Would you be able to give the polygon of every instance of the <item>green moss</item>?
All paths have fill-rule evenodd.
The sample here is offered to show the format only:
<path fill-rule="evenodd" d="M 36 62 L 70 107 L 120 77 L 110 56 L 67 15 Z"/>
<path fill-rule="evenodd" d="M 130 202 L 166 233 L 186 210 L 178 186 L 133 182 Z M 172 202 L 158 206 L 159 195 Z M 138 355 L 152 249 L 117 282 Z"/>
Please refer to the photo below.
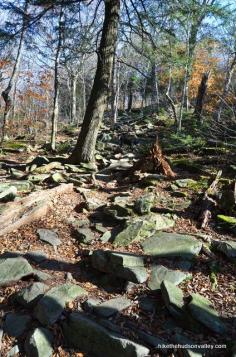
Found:
<path fill-rule="evenodd" d="M 202 177 L 196 182 L 190 183 L 188 187 L 192 190 L 197 192 L 202 191 L 208 188 L 208 178 L 206 177 Z"/>
<path fill-rule="evenodd" d="M 12 141 L 14 142 L 9 141 L 5 143 L 4 146 L 5 149 L 24 149 L 26 148 L 28 144 L 24 142 Z"/>

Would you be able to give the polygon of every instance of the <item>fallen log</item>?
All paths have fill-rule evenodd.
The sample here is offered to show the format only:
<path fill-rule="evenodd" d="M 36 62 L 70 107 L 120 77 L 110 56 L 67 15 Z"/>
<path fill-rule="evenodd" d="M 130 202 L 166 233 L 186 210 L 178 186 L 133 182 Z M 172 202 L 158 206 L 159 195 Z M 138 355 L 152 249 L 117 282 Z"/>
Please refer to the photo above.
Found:
<path fill-rule="evenodd" d="M 211 218 L 212 212 L 211 214 L 212 209 L 216 206 L 216 202 L 212 196 L 214 196 L 216 194 L 217 186 L 221 177 L 222 173 L 222 170 L 219 170 L 215 178 L 211 184 L 207 189 L 204 194 L 202 201 L 202 205 L 201 212 L 199 217 L 201 222 L 201 228 L 203 228 L 203 229 L 207 227 L 209 219 Z"/>
<path fill-rule="evenodd" d="M 24 225 L 28 224 L 39 219 L 48 214 L 48 212 L 52 209 L 53 205 L 53 201 L 55 197 L 61 194 L 69 193 L 73 191 L 73 184 L 63 184 L 52 189 L 42 190 L 32 193 L 26 197 L 14 202 L 10 202 L 0 207 L 0 236 L 4 235 L 17 229 Z"/>

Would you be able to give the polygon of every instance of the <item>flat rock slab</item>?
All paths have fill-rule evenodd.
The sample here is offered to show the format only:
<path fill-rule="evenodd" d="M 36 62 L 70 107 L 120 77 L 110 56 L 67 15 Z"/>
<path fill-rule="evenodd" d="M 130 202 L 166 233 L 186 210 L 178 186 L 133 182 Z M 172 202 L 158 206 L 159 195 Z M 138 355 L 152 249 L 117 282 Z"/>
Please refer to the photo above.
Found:
<path fill-rule="evenodd" d="M 5 286 L 11 283 L 33 274 L 33 269 L 26 259 L 25 259 L 21 257 L 15 257 L 11 258 L 0 258 L 0 286 Z"/>
<path fill-rule="evenodd" d="M 7 314 L 4 324 L 4 332 L 5 332 L 9 335 L 14 337 L 18 337 L 20 336 L 26 331 L 30 324 L 31 320 L 32 320 L 30 316 L 26 314 L 16 313 L 11 313 Z"/>
<path fill-rule="evenodd" d="M 93 311 L 97 314 L 103 317 L 105 317 L 107 318 L 112 316 L 122 311 L 130 306 L 131 306 L 132 303 L 133 302 L 125 297 L 117 297 L 101 303 L 93 307 Z"/>
<path fill-rule="evenodd" d="M 130 340 L 118 334 L 112 332 L 80 313 L 72 313 L 69 318 L 63 325 L 63 330 L 67 344 L 84 352 L 91 356 L 98 357 L 105 356 L 122 357 L 145 357 L 149 355 L 149 350 L 145 347 Z"/>
<path fill-rule="evenodd" d="M 212 244 L 213 249 L 222 253 L 228 258 L 231 259 L 236 259 L 236 241 L 213 241 Z"/>
<path fill-rule="evenodd" d="M 158 232 L 153 235 L 145 240 L 142 244 L 143 249 L 145 254 L 158 257 L 177 257 L 181 256 L 183 258 L 192 258 L 197 255 L 198 255 L 202 247 L 202 243 L 194 238 L 190 235 L 187 235 L 174 233 Z"/>
<path fill-rule="evenodd" d="M 113 244 L 117 246 L 126 246 L 134 242 L 140 241 L 152 235 L 156 231 L 165 229 L 173 227 L 175 225 L 175 221 L 164 215 L 151 213 L 142 217 L 136 217 L 126 223 L 126 227 L 119 233 L 118 233 L 114 239 Z"/>
<path fill-rule="evenodd" d="M 5 190 L 0 192 L 0 202 L 4 202 L 13 201 L 17 195 L 17 188 L 14 186 L 10 186 L 9 188 L 5 189 Z"/>
<path fill-rule="evenodd" d="M 39 301 L 36 306 L 34 310 L 34 316 L 44 325 L 50 325 L 56 322 L 62 313 L 64 308 L 66 304 L 72 301 L 78 297 L 87 294 L 87 293 L 84 289 L 77 285 L 69 283 L 57 286 L 49 290 Z"/>
<path fill-rule="evenodd" d="M 116 252 L 112 251 L 106 251 L 98 250 L 94 251 L 91 257 L 92 266 L 96 269 L 102 272 L 108 273 L 112 275 L 123 279 L 129 281 L 136 283 L 142 283 L 147 280 L 148 276 L 146 269 L 144 266 L 144 259 L 140 256 L 135 255 L 133 254 Z"/>
<path fill-rule="evenodd" d="M 227 332 L 224 324 L 221 320 L 217 312 L 214 308 L 211 307 L 211 303 L 209 300 L 202 296 L 198 294 L 192 294 L 190 303 L 186 306 L 188 310 L 194 318 L 195 319 L 208 328 L 214 332 L 221 334 L 225 334 Z"/>
<path fill-rule="evenodd" d="M 60 239 L 58 238 L 58 234 L 55 232 L 51 230 L 47 229 L 38 229 L 37 232 L 39 236 L 40 240 L 41 240 L 48 243 L 53 246 L 58 246 L 62 243 Z"/>
<path fill-rule="evenodd" d="M 37 283 L 34 283 L 30 286 L 21 290 L 16 294 L 15 299 L 20 305 L 27 307 L 32 307 L 44 294 L 48 288 L 48 286 L 40 282 L 35 282 Z"/>
<path fill-rule="evenodd" d="M 26 356 L 29 357 L 48 357 L 52 356 L 53 350 L 52 343 L 53 345 L 53 336 L 52 332 L 45 328 L 37 328 L 32 332 L 30 333 L 25 342 L 25 348 Z"/>
<path fill-rule="evenodd" d="M 192 275 L 187 273 L 182 272 L 178 270 L 172 270 L 165 267 L 161 265 L 156 265 L 158 266 L 153 266 L 151 269 L 151 273 L 150 278 L 148 282 L 148 287 L 152 290 L 159 290 L 161 286 L 161 282 L 164 280 L 169 281 L 176 285 L 180 284 L 180 283 L 186 279 L 190 279 Z"/>

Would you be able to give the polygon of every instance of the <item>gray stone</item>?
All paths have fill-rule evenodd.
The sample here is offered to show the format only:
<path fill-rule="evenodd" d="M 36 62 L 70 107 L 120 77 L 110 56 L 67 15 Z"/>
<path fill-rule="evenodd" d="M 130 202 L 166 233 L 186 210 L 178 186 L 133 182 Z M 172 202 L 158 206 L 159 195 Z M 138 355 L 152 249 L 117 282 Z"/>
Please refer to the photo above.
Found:
<path fill-rule="evenodd" d="M 139 305 L 141 309 L 145 311 L 150 313 L 154 313 L 156 311 L 157 307 L 157 301 L 154 299 L 150 298 L 147 296 L 140 296 L 138 302 L 139 300 Z"/>
<path fill-rule="evenodd" d="M 152 265 L 150 278 L 148 282 L 148 287 L 152 290 L 159 290 L 161 285 L 161 281 L 165 280 L 169 281 L 174 284 L 177 285 L 186 279 L 192 278 L 190 277 L 193 275 L 176 270 L 172 270 L 165 267 L 161 265 L 156 265 L 158 266 L 153 266 Z"/>
<path fill-rule="evenodd" d="M 94 233 L 88 228 L 77 228 L 76 231 L 76 237 L 80 243 L 88 244 L 95 239 Z"/>
<path fill-rule="evenodd" d="M 192 346 L 196 345 L 196 341 L 195 343 L 193 340 L 191 340 L 185 336 L 180 334 L 181 333 L 175 333 L 173 336 L 173 338 L 176 344 L 187 345 Z M 193 348 L 191 349 L 187 348 L 189 349 L 181 349 L 181 353 L 183 353 L 183 357 L 201 357 L 203 356 L 202 353 L 205 353 L 204 349 L 200 348 L 202 349 Z"/>
<path fill-rule="evenodd" d="M 50 275 L 42 271 L 34 269 L 33 272 L 34 275 L 37 280 L 41 282 L 44 281 L 46 281 L 52 279 L 52 275 Z"/>
<path fill-rule="evenodd" d="M 230 259 L 236 259 L 236 241 L 212 241 L 212 247 L 213 249 L 222 253 L 227 257 Z"/>
<path fill-rule="evenodd" d="M 19 352 L 19 347 L 20 346 L 16 345 L 15 346 L 14 345 L 8 353 L 7 352 L 7 357 L 11 357 L 18 356 L 20 351 Z"/>
<path fill-rule="evenodd" d="M 61 244 L 61 240 L 58 238 L 58 234 L 55 232 L 51 230 L 47 229 L 38 229 L 37 232 L 39 235 L 40 240 L 41 240 L 48 243 L 53 246 L 57 246 Z"/>
<path fill-rule="evenodd" d="M 113 298 L 107 301 L 106 301 L 94 306 L 93 311 L 97 314 L 103 317 L 105 317 L 107 318 L 112 316 L 131 306 L 132 303 L 131 300 L 130 300 L 125 297 L 116 297 L 118 298 Z"/>
<path fill-rule="evenodd" d="M 171 314 L 172 315 L 176 318 L 182 319 L 183 317 L 183 312 L 184 302 L 183 298 L 184 298 L 182 290 L 177 287 L 172 283 L 164 280 L 161 284 L 161 291 L 164 302 L 167 308 Z"/>
<path fill-rule="evenodd" d="M 49 162 L 48 158 L 44 156 L 38 156 L 36 157 L 32 160 L 30 164 L 33 165 L 41 166 L 44 165 L 48 164 Z"/>
<path fill-rule="evenodd" d="M 48 179 L 50 176 L 50 174 L 31 174 L 28 176 L 28 180 L 36 184 L 37 183 L 41 183 Z"/>
<path fill-rule="evenodd" d="M 31 251 L 26 254 L 27 259 L 31 260 L 37 264 L 39 264 L 47 259 L 47 254 L 42 251 L 38 250 L 34 250 L 36 251 Z"/>
<path fill-rule="evenodd" d="M 184 258 L 192 258 L 197 255 L 198 255 L 202 247 L 202 243 L 191 236 L 182 234 L 172 233 L 158 232 L 153 235 L 145 240 L 142 244 L 145 254 L 159 257 L 163 256 L 164 257 L 178 257 L 180 256 Z"/>
<path fill-rule="evenodd" d="M 115 220 L 120 221 L 124 221 L 130 217 L 132 213 L 132 210 L 124 205 L 120 204 L 116 203 L 118 204 L 112 204 L 108 206 L 104 207 L 104 213 L 109 217 Z"/>
<path fill-rule="evenodd" d="M 154 204 L 155 198 L 155 196 L 151 193 L 149 194 L 143 195 L 143 196 L 137 199 L 134 203 L 134 208 L 135 212 L 142 215 L 145 214 L 149 213 Z"/>
<path fill-rule="evenodd" d="M 58 184 L 67 182 L 66 178 L 64 177 L 66 176 L 62 176 L 64 175 L 58 172 L 57 172 L 51 175 L 51 179 L 54 183 L 58 183 Z"/>
<path fill-rule="evenodd" d="M 16 301 L 20 304 L 26 307 L 32 307 L 44 294 L 48 288 L 48 286 L 42 283 L 38 282 L 34 283 L 30 286 L 19 291 L 16 295 Z"/>
<path fill-rule="evenodd" d="M 90 356 L 99 357 L 103 356 L 124 357 L 145 357 L 149 354 L 149 350 L 145 347 L 132 341 L 127 339 L 120 335 L 110 331 L 92 320 L 84 316 L 80 313 L 72 313 L 67 321 L 63 323 L 63 331 L 68 344 L 73 347 L 86 352 Z"/>
<path fill-rule="evenodd" d="M 0 286 L 4 286 L 16 281 L 17 281 L 32 274 L 33 274 L 33 269 L 26 259 L 25 259 L 21 257 L 14 257 L 12 258 L 0 259 Z"/>
<path fill-rule="evenodd" d="M 194 319 L 195 319 L 205 326 L 211 330 L 216 333 L 223 334 L 225 334 L 227 331 L 225 326 L 218 314 L 211 306 L 211 302 L 209 300 L 202 296 L 198 294 L 192 294 L 190 303 L 187 306 L 187 310 L 190 312 Z"/>
<path fill-rule="evenodd" d="M 101 242 L 102 241 L 104 243 L 106 243 L 110 240 L 112 235 L 110 231 L 105 231 L 107 232 L 103 233 L 103 235 L 99 238 Z"/>
<path fill-rule="evenodd" d="M 31 333 L 30 333 L 25 342 L 25 348 L 26 356 L 29 357 L 48 357 L 52 356 L 53 352 L 53 346 L 52 348 L 53 340 L 53 336 L 52 332 L 45 328 L 37 328 Z"/>
<path fill-rule="evenodd" d="M 20 192 L 27 192 L 32 190 L 34 186 L 30 181 L 25 180 L 13 181 L 12 180 L 8 182 L 6 180 L 5 182 L 0 184 L 0 192 L 5 191 L 3 190 L 7 189 L 12 186 L 16 187 L 17 191 Z"/>
<path fill-rule="evenodd" d="M 100 233 L 104 233 L 107 232 L 107 228 L 106 228 L 100 223 L 96 223 L 95 226 L 96 231 Z"/>
<path fill-rule="evenodd" d="M 101 303 L 101 300 L 97 298 L 88 298 L 87 300 L 83 302 L 82 306 L 83 310 L 90 312 L 93 312 L 94 307 L 95 307 Z"/>
<path fill-rule="evenodd" d="M 133 254 L 123 253 L 111 251 L 106 251 L 98 250 L 94 251 L 91 257 L 92 265 L 94 268 L 100 270 L 98 271 L 109 273 L 117 277 L 136 283 L 142 283 L 146 281 L 148 276 L 146 270 L 144 266 L 144 261 L 142 257 Z"/>
<path fill-rule="evenodd" d="M 72 301 L 79 296 L 86 295 L 86 291 L 79 286 L 71 283 L 67 283 L 62 285 L 57 286 L 49 290 L 39 301 L 36 306 L 34 310 L 34 314 L 37 319 L 44 325 L 50 325 L 57 321 L 60 316 L 61 315 L 66 304 Z"/>
<path fill-rule="evenodd" d="M 175 181 L 175 183 L 178 187 L 183 188 L 191 187 L 191 185 L 193 185 L 197 184 L 197 180 L 196 182 L 195 180 L 188 178 L 184 179 L 179 179 Z"/>
<path fill-rule="evenodd" d="M 171 219 L 163 215 L 159 214 L 151 214 L 143 216 L 142 218 L 139 217 L 127 222 L 125 229 L 118 233 L 114 239 L 113 244 L 119 246 L 125 246 L 131 244 L 129 243 L 140 241 L 152 235 L 155 231 L 170 228 L 174 226 L 175 222 Z"/>
<path fill-rule="evenodd" d="M 31 317 L 29 315 L 18 313 L 8 313 L 5 320 L 4 325 L 4 332 L 11 336 L 15 337 L 19 337 L 20 336 L 27 330 L 29 326 L 31 321 Z"/>
<path fill-rule="evenodd" d="M 0 193 L 0 202 L 6 202 L 13 201 L 17 195 L 17 188 L 14 186 L 10 186 L 10 187 L 6 189 L 1 192 Z"/>

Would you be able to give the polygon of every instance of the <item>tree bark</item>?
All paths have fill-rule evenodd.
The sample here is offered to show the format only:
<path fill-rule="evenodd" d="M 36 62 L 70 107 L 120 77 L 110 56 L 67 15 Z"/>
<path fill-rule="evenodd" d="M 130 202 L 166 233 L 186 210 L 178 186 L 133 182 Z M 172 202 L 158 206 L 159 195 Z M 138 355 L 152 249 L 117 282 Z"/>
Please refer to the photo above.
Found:
<path fill-rule="evenodd" d="M 59 111 L 59 81 L 58 74 L 60 58 L 60 54 L 62 45 L 62 41 L 63 23 L 62 18 L 63 20 L 63 9 L 61 5 L 59 19 L 58 38 L 58 42 L 56 52 L 54 68 L 54 91 L 53 106 L 52 119 L 51 140 L 51 150 L 55 151 L 56 145 L 56 140 L 57 130 Z"/>
<path fill-rule="evenodd" d="M 201 82 L 199 86 L 196 101 L 194 113 L 195 117 L 200 121 L 201 121 L 203 108 L 205 98 L 208 84 L 208 80 L 210 75 L 210 71 L 208 71 L 203 74 Z"/>
<path fill-rule="evenodd" d="M 112 88 L 112 96 L 111 101 L 112 117 L 113 125 L 117 122 L 118 112 L 119 95 L 120 91 L 120 62 L 117 62 L 116 60 L 116 56 L 114 56 L 113 71 L 112 75 L 113 79 Z"/>
<path fill-rule="evenodd" d="M 112 74 L 113 58 L 114 58 L 117 36 L 119 20 L 120 6 L 120 0 L 107 0 L 105 3 L 105 14 L 100 45 L 98 52 L 98 56 L 97 69 L 91 93 L 84 118 L 82 126 L 76 146 L 72 154 L 68 160 L 71 163 L 77 164 L 81 162 L 90 162 L 94 161 L 95 146 L 100 125 L 102 121 L 108 98 L 108 93 L 110 86 Z"/>
<path fill-rule="evenodd" d="M 2 93 L 2 97 L 3 97 L 5 103 L 5 107 L 4 109 L 2 126 L 1 139 L 1 143 L 0 145 L 2 146 L 5 139 L 7 122 L 8 122 L 10 111 L 12 107 L 12 100 L 10 96 L 10 93 L 14 84 L 18 71 L 21 59 L 25 33 L 27 28 L 27 15 L 26 17 L 29 2 L 30 1 L 26 0 L 25 3 L 24 7 L 23 24 L 18 47 L 15 61 L 14 65 L 8 84 L 6 88 Z"/>

